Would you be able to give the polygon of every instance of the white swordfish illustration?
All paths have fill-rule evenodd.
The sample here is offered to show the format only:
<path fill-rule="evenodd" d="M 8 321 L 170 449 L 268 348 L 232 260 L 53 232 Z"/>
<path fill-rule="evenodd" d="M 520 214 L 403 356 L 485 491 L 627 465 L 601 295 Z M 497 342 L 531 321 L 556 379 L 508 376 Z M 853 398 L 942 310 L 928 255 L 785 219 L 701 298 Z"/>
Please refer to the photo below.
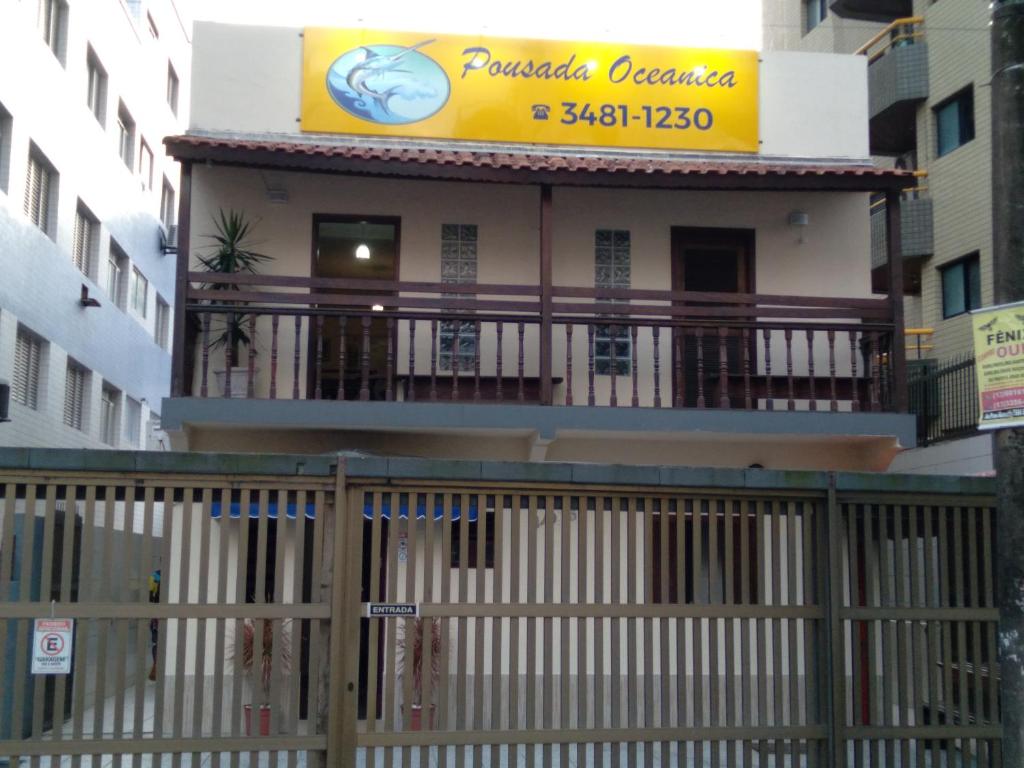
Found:
<path fill-rule="evenodd" d="M 379 76 L 396 73 L 408 73 L 408 71 L 397 68 L 403 58 L 410 53 L 434 42 L 435 38 L 419 42 L 390 55 L 379 54 L 364 46 L 365 55 L 362 61 L 350 69 L 346 79 L 348 87 L 360 97 L 369 99 L 378 104 L 385 114 L 390 114 L 388 103 L 391 98 L 407 87 L 406 83 L 399 83 L 382 91 L 375 90 L 368 85 L 367 81 Z"/>

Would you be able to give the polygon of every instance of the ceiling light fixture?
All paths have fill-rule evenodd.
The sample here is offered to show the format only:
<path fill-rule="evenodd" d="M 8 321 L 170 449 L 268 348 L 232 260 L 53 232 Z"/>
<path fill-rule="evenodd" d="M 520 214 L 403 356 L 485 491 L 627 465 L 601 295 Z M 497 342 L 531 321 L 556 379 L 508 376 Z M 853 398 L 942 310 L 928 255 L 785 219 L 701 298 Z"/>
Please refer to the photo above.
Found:
<path fill-rule="evenodd" d="M 369 260 L 371 256 L 370 249 L 368 245 L 364 243 L 360 243 L 355 250 L 355 258 L 361 260 Z"/>

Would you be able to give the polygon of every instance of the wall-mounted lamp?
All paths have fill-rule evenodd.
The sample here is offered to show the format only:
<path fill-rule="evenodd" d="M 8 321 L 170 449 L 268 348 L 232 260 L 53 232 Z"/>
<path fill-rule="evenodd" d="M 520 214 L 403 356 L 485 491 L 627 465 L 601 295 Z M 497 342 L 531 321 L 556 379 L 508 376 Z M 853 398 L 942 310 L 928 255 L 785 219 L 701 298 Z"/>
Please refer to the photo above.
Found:
<path fill-rule="evenodd" d="M 802 211 L 794 211 L 789 213 L 788 218 L 788 224 L 792 227 L 799 228 L 799 235 L 798 242 L 802 244 L 805 242 L 805 232 L 806 228 L 809 224 L 809 214 Z"/>
<path fill-rule="evenodd" d="M 371 253 L 368 245 L 364 243 L 360 243 L 355 250 L 355 258 L 361 260 L 369 260 L 371 256 Z"/>
<path fill-rule="evenodd" d="M 84 284 L 81 285 L 80 304 L 83 308 L 94 307 L 101 307 L 100 303 L 96 299 L 89 296 L 89 288 Z"/>
<path fill-rule="evenodd" d="M 375 312 L 382 312 L 384 309 L 383 305 L 377 304 L 375 304 L 371 306 L 371 310 Z"/>

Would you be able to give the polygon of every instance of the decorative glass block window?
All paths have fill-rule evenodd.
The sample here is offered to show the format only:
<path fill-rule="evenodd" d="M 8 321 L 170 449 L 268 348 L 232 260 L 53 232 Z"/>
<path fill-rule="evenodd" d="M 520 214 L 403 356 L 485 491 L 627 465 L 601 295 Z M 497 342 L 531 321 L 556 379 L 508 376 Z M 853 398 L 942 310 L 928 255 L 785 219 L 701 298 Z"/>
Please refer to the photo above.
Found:
<path fill-rule="evenodd" d="M 83 367 L 69 359 L 67 364 L 64 407 L 64 424 L 77 430 L 83 430 L 84 420 L 83 416 L 87 373 Z"/>
<path fill-rule="evenodd" d="M 478 229 L 476 225 L 442 224 L 441 282 L 455 284 L 475 284 L 477 280 Z M 440 346 L 439 365 L 442 370 L 451 370 L 453 366 L 453 350 L 457 350 L 458 370 L 464 372 L 472 371 L 475 365 L 476 353 L 475 323 L 470 321 L 442 321 L 440 325 Z M 465 298 L 468 294 L 456 294 Z"/>
<path fill-rule="evenodd" d="M 595 234 L 595 284 L 596 288 L 629 289 L 631 281 L 631 249 L 630 232 L 626 230 L 597 230 Z M 631 370 L 631 347 L 630 330 L 626 325 L 597 325 L 595 332 L 594 355 L 595 373 L 607 375 L 612 372 L 612 360 L 614 355 L 614 369 L 617 375 L 629 374 Z"/>

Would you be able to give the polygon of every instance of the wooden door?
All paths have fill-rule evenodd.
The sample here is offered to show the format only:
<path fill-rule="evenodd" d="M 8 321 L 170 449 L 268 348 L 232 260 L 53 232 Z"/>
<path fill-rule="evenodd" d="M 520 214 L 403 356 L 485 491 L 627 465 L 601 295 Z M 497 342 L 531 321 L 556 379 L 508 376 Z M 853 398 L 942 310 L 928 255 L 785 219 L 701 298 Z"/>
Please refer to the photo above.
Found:
<path fill-rule="evenodd" d="M 672 286 L 674 291 L 725 293 L 754 293 L 755 230 L 676 227 L 672 231 Z M 719 380 L 721 355 L 718 334 L 720 321 L 707 317 L 707 323 L 701 323 L 701 334 L 695 328 L 677 329 L 673 337 L 673 356 L 682 355 L 683 382 L 673 381 L 676 405 L 688 407 L 717 407 L 718 399 L 712 395 Z M 741 364 L 741 339 L 737 332 L 731 331 L 726 346 L 729 371 L 739 371 Z M 687 301 L 678 303 L 691 306 L 724 306 L 711 301 Z M 674 372 L 680 367 L 673 365 Z M 698 355 L 698 344 L 702 354 Z"/>

